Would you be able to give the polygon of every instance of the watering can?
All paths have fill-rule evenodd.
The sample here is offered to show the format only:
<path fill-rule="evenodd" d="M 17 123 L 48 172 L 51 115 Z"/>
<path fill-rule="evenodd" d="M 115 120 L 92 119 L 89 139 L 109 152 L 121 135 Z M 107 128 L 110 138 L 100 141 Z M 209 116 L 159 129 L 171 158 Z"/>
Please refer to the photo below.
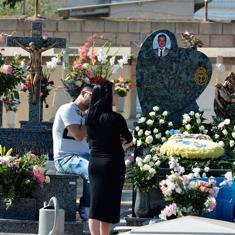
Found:
<path fill-rule="evenodd" d="M 56 197 L 52 197 L 47 205 L 44 202 L 44 207 L 39 210 L 39 231 L 38 235 L 64 235 L 64 211 L 63 209 L 59 209 L 59 205 L 57 200 Z"/>

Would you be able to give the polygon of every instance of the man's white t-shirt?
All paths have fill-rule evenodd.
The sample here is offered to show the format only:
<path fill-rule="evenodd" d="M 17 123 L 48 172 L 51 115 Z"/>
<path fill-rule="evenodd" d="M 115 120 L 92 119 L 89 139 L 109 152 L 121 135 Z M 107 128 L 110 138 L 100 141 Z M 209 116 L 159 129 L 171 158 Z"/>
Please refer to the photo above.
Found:
<path fill-rule="evenodd" d="M 85 120 L 83 116 L 82 117 L 82 113 L 76 105 L 72 102 L 71 103 L 65 104 L 60 107 L 56 113 L 53 125 L 53 143 L 54 159 L 63 157 L 66 154 L 70 154 L 89 153 L 89 147 L 87 141 L 86 137 L 82 141 L 78 141 L 73 138 L 74 137 L 69 136 L 69 134 L 66 128 L 68 126 L 74 124 L 85 125 Z"/>

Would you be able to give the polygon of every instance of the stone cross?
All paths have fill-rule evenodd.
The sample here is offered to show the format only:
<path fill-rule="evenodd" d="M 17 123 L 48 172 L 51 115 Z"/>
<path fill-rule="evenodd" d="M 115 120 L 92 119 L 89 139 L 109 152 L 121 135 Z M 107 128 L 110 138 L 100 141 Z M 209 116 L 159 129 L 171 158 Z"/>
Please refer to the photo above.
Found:
<path fill-rule="evenodd" d="M 7 46 L 13 47 L 17 47 L 20 46 L 25 50 L 29 52 L 31 56 L 31 51 L 30 53 L 29 50 L 30 45 L 34 44 L 38 50 L 40 50 L 39 58 L 41 63 L 41 52 L 45 51 L 46 49 L 55 48 L 66 48 L 66 39 L 62 38 L 49 38 L 51 37 L 46 38 L 46 39 L 42 37 L 42 21 L 36 20 L 32 22 L 32 30 L 31 37 L 20 37 L 8 36 L 7 39 Z M 41 121 L 42 117 L 42 113 L 40 97 L 41 79 L 40 81 L 40 77 L 37 82 L 36 80 L 35 87 L 35 100 L 33 98 L 34 94 L 32 94 L 32 89 L 30 89 L 29 108 L 29 125 L 37 126 Z M 36 7 L 34 8 L 38 9 L 38 1 L 36 1 Z M 40 63 L 39 66 L 41 68 L 42 65 Z M 32 62 L 31 60 L 31 65 L 29 66 L 32 66 Z"/>

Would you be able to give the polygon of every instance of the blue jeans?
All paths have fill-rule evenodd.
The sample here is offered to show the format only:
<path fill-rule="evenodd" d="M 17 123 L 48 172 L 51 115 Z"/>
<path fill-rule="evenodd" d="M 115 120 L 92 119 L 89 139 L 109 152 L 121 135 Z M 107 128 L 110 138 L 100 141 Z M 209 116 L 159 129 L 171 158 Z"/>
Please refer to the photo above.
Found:
<path fill-rule="evenodd" d="M 84 153 L 82 154 L 67 154 L 61 158 L 57 159 L 55 159 L 55 166 L 58 172 L 70 174 L 75 174 L 80 176 L 83 180 L 83 191 L 82 196 L 80 199 L 80 207 L 90 207 L 90 193 L 88 171 L 88 167 L 90 155 L 89 153 Z"/>

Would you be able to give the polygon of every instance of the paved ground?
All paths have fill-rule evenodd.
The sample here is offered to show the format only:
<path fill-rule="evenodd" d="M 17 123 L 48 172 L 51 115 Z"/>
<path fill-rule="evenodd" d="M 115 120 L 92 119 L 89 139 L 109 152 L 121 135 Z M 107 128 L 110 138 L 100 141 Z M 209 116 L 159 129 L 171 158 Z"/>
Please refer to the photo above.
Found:
<path fill-rule="evenodd" d="M 126 222 L 124 218 L 132 214 L 132 190 L 127 187 L 124 186 L 125 188 L 122 193 L 121 210 L 121 214 L 120 223 L 112 225 L 114 226 L 112 227 L 121 226 L 125 226 L 126 224 Z M 79 180 L 78 183 L 78 188 L 77 203 L 79 203 L 79 199 L 81 195 L 82 191 L 82 180 Z M 86 223 L 84 223 L 83 234 L 84 235 L 89 234 L 88 229 L 88 227 Z"/>

